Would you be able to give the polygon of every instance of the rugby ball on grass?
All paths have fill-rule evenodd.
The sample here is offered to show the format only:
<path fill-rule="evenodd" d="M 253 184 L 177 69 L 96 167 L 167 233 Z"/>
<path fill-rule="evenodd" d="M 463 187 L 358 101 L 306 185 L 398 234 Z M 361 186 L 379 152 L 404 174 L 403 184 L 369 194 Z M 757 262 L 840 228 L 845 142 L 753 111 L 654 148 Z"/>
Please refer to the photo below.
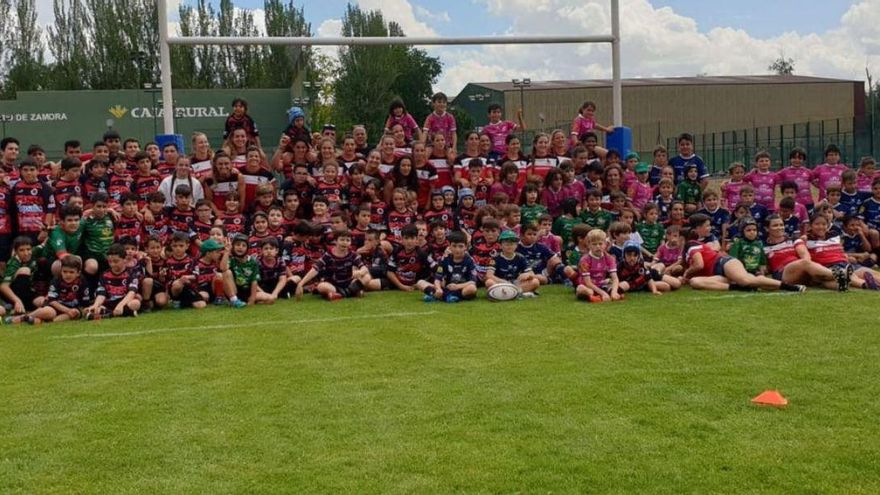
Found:
<path fill-rule="evenodd" d="M 506 282 L 501 282 L 493 285 L 487 289 L 487 298 L 491 301 L 496 302 L 509 301 L 518 298 L 522 293 L 520 288 L 514 284 Z"/>

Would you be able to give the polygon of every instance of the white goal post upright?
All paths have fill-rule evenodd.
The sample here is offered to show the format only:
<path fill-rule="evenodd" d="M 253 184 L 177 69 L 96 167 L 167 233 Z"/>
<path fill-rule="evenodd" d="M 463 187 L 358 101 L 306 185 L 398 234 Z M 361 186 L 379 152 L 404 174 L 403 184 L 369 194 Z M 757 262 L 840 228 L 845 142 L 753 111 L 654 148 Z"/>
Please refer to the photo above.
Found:
<path fill-rule="evenodd" d="M 397 45 L 416 46 L 441 45 L 485 45 L 508 44 L 565 44 L 610 43 L 612 50 L 612 109 L 613 125 L 617 127 L 622 126 L 622 91 L 620 67 L 620 43 L 619 0 L 611 0 L 611 35 L 575 36 L 491 36 L 461 37 L 274 37 L 170 37 L 168 32 L 167 13 L 167 0 L 157 0 L 159 26 L 160 60 L 164 133 L 174 134 L 172 78 L 170 51 L 170 45 L 274 45 L 299 46 Z"/>

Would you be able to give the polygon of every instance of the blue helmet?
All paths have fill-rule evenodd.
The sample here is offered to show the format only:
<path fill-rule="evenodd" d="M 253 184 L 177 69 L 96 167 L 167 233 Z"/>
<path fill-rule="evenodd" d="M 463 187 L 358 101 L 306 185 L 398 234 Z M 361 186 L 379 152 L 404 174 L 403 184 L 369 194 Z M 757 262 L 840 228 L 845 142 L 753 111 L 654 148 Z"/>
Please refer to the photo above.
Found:
<path fill-rule="evenodd" d="M 305 114 L 302 108 L 295 106 L 287 110 L 288 120 L 288 124 L 293 124 L 294 120 L 301 117 L 305 119 Z"/>

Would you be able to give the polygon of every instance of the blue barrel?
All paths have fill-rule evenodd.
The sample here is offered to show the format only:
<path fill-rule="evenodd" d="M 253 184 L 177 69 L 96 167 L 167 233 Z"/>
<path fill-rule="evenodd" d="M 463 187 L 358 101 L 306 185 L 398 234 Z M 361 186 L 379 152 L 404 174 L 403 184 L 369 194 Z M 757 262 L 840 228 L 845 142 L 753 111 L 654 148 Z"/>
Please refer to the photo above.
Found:
<path fill-rule="evenodd" d="M 613 133 L 607 135 L 606 142 L 606 149 L 616 149 L 620 154 L 621 158 L 625 157 L 632 149 L 632 132 L 631 128 L 623 126 L 624 127 L 615 127 Z"/>
<path fill-rule="evenodd" d="M 165 145 L 169 143 L 173 143 L 177 145 L 180 156 L 184 156 L 186 155 L 183 136 L 180 134 L 165 134 L 161 135 L 155 135 L 155 142 L 159 145 L 160 150 L 164 149 Z M 164 159 L 164 155 L 162 158 Z"/>

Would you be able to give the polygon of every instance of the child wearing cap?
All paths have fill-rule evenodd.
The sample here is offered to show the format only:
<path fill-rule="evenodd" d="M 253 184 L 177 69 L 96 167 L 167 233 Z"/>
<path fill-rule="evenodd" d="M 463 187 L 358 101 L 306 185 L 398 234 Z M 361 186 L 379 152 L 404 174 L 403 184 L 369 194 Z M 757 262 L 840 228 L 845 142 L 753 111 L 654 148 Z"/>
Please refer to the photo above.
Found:
<path fill-rule="evenodd" d="M 219 305 L 223 303 L 224 295 L 229 301 L 229 305 L 236 309 L 244 307 L 248 304 L 238 298 L 235 284 L 229 266 L 229 251 L 217 240 L 210 238 L 201 243 L 200 250 L 201 256 L 196 265 L 196 285 L 200 296 L 205 300 L 210 300 L 213 293 L 215 304 Z M 215 280 L 219 281 L 216 285 L 222 288 L 222 293 L 215 293 Z"/>
<path fill-rule="evenodd" d="M 676 199 L 682 201 L 685 207 L 685 212 L 689 215 L 696 212 L 700 207 L 702 199 L 702 190 L 700 182 L 698 167 L 695 163 L 690 163 L 685 167 L 684 178 L 678 185 L 676 189 Z"/>
<path fill-rule="evenodd" d="M 642 211 L 647 203 L 652 199 L 653 188 L 649 182 L 649 166 L 642 162 L 635 166 L 636 180 L 630 184 L 627 190 L 627 195 L 636 211 Z"/>
<path fill-rule="evenodd" d="M 500 253 L 493 257 L 493 261 L 487 268 L 485 283 L 487 289 L 498 283 L 505 282 L 513 283 L 521 288 L 523 297 L 537 297 L 536 289 L 541 285 L 525 256 L 516 251 L 520 239 L 512 230 L 507 230 L 498 237 L 501 247 Z"/>
<path fill-rule="evenodd" d="M 472 190 L 468 188 L 462 188 L 459 192 L 459 205 L 455 212 L 455 221 L 457 229 L 465 232 L 469 235 L 472 234 L 475 227 L 475 220 L 478 207 L 477 207 L 474 194 Z"/>

